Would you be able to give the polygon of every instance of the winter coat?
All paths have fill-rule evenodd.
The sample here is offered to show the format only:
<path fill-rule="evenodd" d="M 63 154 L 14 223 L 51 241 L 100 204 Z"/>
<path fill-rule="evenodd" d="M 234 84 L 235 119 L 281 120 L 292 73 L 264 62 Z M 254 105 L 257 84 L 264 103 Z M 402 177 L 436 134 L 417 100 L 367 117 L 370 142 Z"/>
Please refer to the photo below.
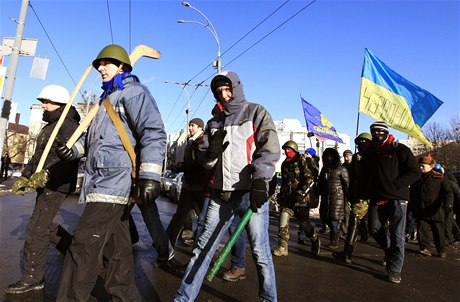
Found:
<path fill-rule="evenodd" d="M 449 182 L 451 189 L 453 193 L 453 208 L 456 214 L 459 215 L 460 213 L 460 187 L 455 177 L 451 173 L 447 172 L 445 172 L 444 177 L 449 180 Z"/>
<path fill-rule="evenodd" d="M 366 200 L 370 198 L 370 193 L 369 178 L 366 172 L 363 168 L 363 165 L 361 161 L 363 154 L 360 152 L 356 152 L 358 153 L 353 154 L 351 165 L 351 169 L 347 171 L 349 171 L 349 175 L 350 183 L 349 188 L 348 201 L 352 204 L 358 203 L 361 200 Z"/>
<path fill-rule="evenodd" d="M 320 214 L 322 219 L 333 220 L 341 220 L 344 218 L 345 212 L 344 208 L 347 201 L 346 198 L 349 185 L 349 177 L 347 169 L 340 164 L 340 156 L 336 149 L 328 148 L 323 153 L 322 158 L 323 162 L 323 166 L 320 173 L 318 183 L 318 189 L 321 197 Z M 329 155 L 332 155 L 332 160 L 328 159 Z"/>
<path fill-rule="evenodd" d="M 375 203 L 380 201 L 397 200 L 409 200 L 410 196 L 409 191 L 409 186 L 417 180 L 420 176 L 420 168 L 414 155 L 408 147 L 395 141 L 393 135 L 390 134 L 385 142 L 379 146 L 373 146 L 368 149 L 362 160 L 364 170 L 370 181 L 369 186 L 372 190 L 370 191 L 371 203 Z"/>
<path fill-rule="evenodd" d="M 292 209 L 296 206 L 302 206 L 307 207 L 312 193 L 304 195 L 306 191 L 314 181 L 313 175 L 309 169 L 307 163 L 306 158 L 297 152 L 296 155 L 290 160 L 283 161 L 281 168 L 281 174 L 282 182 L 279 195 L 278 193 L 278 203 L 283 207 Z M 309 192 L 313 192 L 311 188 Z"/>
<path fill-rule="evenodd" d="M 262 179 L 266 181 L 268 191 L 268 183 L 272 178 L 275 172 L 275 165 L 280 157 L 280 146 L 275 125 L 269 112 L 261 105 L 247 102 L 244 95 L 243 86 L 237 74 L 229 71 L 225 76 L 231 79 L 233 96 L 231 102 L 225 105 L 223 111 L 215 112 L 215 116 L 206 125 L 206 136 L 210 137 L 218 130 L 227 130 L 224 142 L 229 142 L 228 146 L 218 159 L 206 163 L 206 168 L 215 168 L 213 179 L 210 187 L 216 190 L 231 191 L 239 190 L 246 191 L 250 190 L 253 179 Z M 207 137 L 205 144 L 207 146 Z"/>
<path fill-rule="evenodd" d="M 450 187 L 449 180 L 445 178 L 442 174 L 432 170 L 427 173 L 422 173 L 422 177 L 410 186 L 410 194 L 414 217 L 419 219 L 443 222 L 445 221 L 445 214 L 446 210 L 450 211 L 452 209 L 453 199 L 453 193 Z"/>
<path fill-rule="evenodd" d="M 43 168 L 49 171 L 50 178 L 45 187 L 53 191 L 58 191 L 64 193 L 72 193 L 75 189 L 78 170 L 78 160 L 68 161 L 61 161 L 54 150 L 58 147 L 57 141 L 66 142 L 71 136 L 79 125 L 80 117 L 76 109 L 72 105 L 57 135 L 57 139 L 53 143 Z M 29 178 L 35 172 L 44 150 L 53 131 L 58 121 L 61 116 L 65 106 L 61 106 L 53 111 L 44 112 L 44 118 L 47 123 L 38 134 L 36 142 L 36 148 L 34 154 L 27 164 L 22 172 L 22 176 Z"/>
<path fill-rule="evenodd" d="M 78 156 L 83 156 L 86 148 L 87 157 L 86 162 L 84 180 L 80 197 L 80 202 L 101 202 L 119 204 L 128 204 L 132 181 L 131 177 L 132 165 L 130 158 L 122 143 L 120 136 L 113 122 L 106 111 L 102 103 L 89 128 L 86 137 L 82 137 L 73 148 L 74 152 L 78 152 Z M 163 165 L 166 136 L 163 123 L 155 101 L 146 87 L 139 83 L 137 77 L 129 76 L 123 79 L 124 89 L 112 91 L 108 96 L 112 105 L 122 121 L 131 143 L 136 150 L 138 173 L 138 178 L 159 181 Z"/>
<path fill-rule="evenodd" d="M 203 147 L 204 139 L 204 132 L 202 132 L 195 137 L 189 138 L 185 149 L 183 162 L 179 166 L 178 171 L 184 172 L 183 179 L 183 184 L 182 188 L 189 190 L 204 190 L 205 186 L 207 183 L 207 175 L 203 166 L 200 160 L 204 157 L 206 151 Z"/>

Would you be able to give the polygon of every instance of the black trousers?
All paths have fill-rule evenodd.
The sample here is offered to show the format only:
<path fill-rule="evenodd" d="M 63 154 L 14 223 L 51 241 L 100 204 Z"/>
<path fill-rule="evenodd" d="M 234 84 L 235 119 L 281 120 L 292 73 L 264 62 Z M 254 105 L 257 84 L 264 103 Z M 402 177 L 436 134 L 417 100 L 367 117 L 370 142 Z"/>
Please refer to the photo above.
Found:
<path fill-rule="evenodd" d="M 445 252 L 445 226 L 444 222 L 420 219 L 417 222 L 418 227 L 419 241 L 420 250 L 427 249 L 430 247 L 430 228 L 431 228 L 433 239 L 437 252 L 440 253 Z"/>
<path fill-rule="evenodd" d="M 36 203 L 33 211 L 25 230 L 24 257 L 23 268 L 22 273 L 24 282 L 31 284 L 39 282 L 44 278 L 45 268 L 50 241 L 58 245 L 61 240 L 63 235 L 71 236 L 65 231 L 61 231 L 61 227 L 53 222 L 53 220 L 66 197 L 67 194 L 51 190 L 45 188 L 37 191 Z M 67 236 L 64 240 L 71 240 Z"/>
<path fill-rule="evenodd" d="M 104 285 L 106 292 L 112 295 L 113 301 L 142 301 L 136 287 L 133 258 L 133 253 L 130 236 L 128 218 L 129 213 L 128 206 L 101 202 L 87 203 L 74 233 L 74 239 L 66 256 L 56 301 L 88 301 L 97 279 L 100 270 L 104 263 L 105 276 Z"/>
<path fill-rule="evenodd" d="M 204 197 L 204 192 L 200 190 L 192 190 L 182 189 L 178 205 L 176 212 L 172 218 L 166 231 L 170 239 L 172 245 L 175 246 L 175 245 L 180 233 L 184 226 L 184 222 L 189 214 L 190 210 L 195 210 L 198 217 L 203 209 Z"/>

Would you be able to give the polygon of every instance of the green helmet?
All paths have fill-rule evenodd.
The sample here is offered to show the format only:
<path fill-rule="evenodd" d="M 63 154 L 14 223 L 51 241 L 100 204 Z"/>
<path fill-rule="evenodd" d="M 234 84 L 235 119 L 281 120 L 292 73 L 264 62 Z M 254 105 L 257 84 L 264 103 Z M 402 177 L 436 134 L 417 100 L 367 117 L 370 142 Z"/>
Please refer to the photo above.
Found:
<path fill-rule="evenodd" d="M 298 146 L 296 142 L 292 140 L 290 140 L 286 142 L 282 147 L 283 151 L 286 147 L 288 147 L 292 149 L 296 152 L 298 152 Z"/>
<path fill-rule="evenodd" d="M 355 138 L 355 140 L 354 141 L 356 145 L 358 143 L 356 142 L 360 139 L 366 139 L 370 141 L 372 141 L 372 135 L 370 133 L 364 132 L 360 134 Z"/>
<path fill-rule="evenodd" d="M 132 66 L 130 61 L 129 56 L 124 48 L 120 46 L 115 44 L 111 44 L 103 48 L 100 52 L 97 57 L 92 63 L 93 67 L 98 70 L 99 65 L 99 61 L 103 59 L 113 59 L 117 60 L 122 63 L 126 66 L 129 72 L 132 71 Z"/>

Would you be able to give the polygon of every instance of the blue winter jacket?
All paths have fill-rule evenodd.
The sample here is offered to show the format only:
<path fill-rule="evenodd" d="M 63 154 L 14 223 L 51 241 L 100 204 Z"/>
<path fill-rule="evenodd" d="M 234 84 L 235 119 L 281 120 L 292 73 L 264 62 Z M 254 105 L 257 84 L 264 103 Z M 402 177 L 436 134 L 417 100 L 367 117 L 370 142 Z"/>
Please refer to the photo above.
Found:
<path fill-rule="evenodd" d="M 86 135 L 79 140 L 73 147 L 73 151 L 78 153 L 78 157 L 86 156 L 85 175 L 79 202 L 102 202 L 118 204 L 128 204 L 132 180 L 131 176 L 132 164 L 128 154 L 124 148 L 120 137 L 101 100 L 100 106 L 97 114 L 93 120 Z M 159 181 L 163 163 L 166 138 L 163 122 L 154 99 L 147 88 L 138 82 L 136 77 L 127 77 L 123 79 L 124 89 L 115 91 L 109 94 L 110 101 L 121 119 L 132 144 L 136 151 L 138 171 L 138 178 Z"/>

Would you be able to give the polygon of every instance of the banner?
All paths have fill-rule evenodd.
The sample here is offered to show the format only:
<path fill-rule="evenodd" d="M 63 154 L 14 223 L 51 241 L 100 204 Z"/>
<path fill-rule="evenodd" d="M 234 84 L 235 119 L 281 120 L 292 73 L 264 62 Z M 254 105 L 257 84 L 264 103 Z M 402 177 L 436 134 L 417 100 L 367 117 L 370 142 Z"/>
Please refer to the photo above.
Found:
<path fill-rule="evenodd" d="M 342 139 L 340 138 L 332 124 L 331 124 L 319 110 L 309 103 L 301 96 L 301 100 L 305 117 L 307 129 L 314 134 L 322 138 L 333 140 L 340 143 L 343 143 Z"/>
<path fill-rule="evenodd" d="M 376 57 L 366 48 L 365 53 L 362 75 L 359 105 L 359 111 L 364 113 L 378 120 L 386 122 L 389 126 L 393 128 L 408 134 L 431 148 L 431 144 L 425 137 L 421 131 L 421 128 L 426 122 L 442 104 L 443 102 L 427 91 L 415 85 L 395 72 Z"/>

